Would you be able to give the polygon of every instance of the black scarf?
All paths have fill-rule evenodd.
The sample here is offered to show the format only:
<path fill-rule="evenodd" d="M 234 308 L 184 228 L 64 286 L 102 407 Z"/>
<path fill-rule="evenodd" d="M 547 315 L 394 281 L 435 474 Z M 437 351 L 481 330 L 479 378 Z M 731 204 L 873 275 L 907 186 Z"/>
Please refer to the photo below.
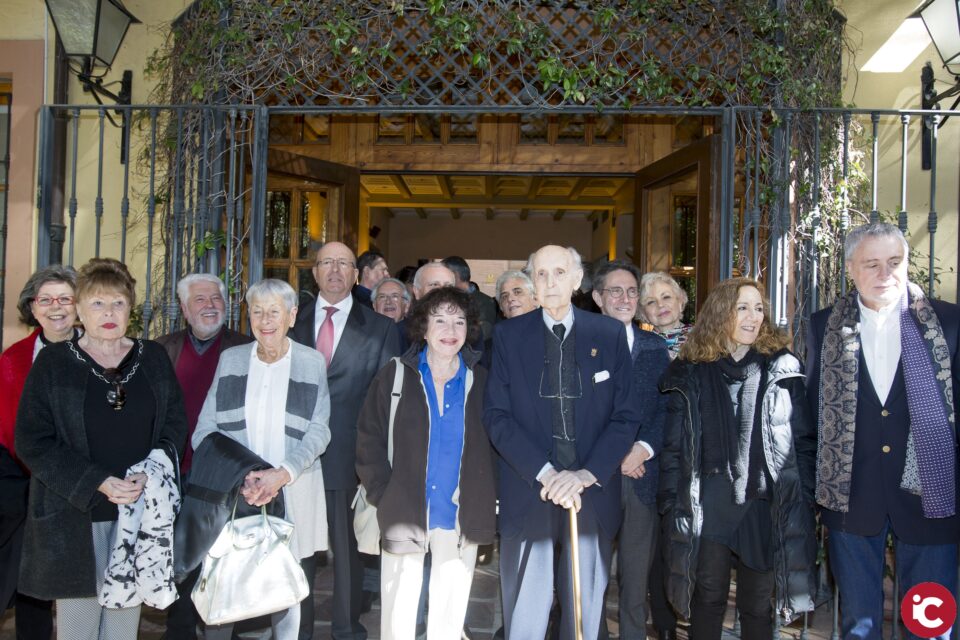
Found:
<path fill-rule="evenodd" d="M 701 419 L 704 449 L 703 460 L 712 460 L 732 483 L 736 504 L 744 504 L 747 499 L 767 497 L 769 482 L 762 446 L 761 412 L 756 410 L 766 379 L 766 362 L 762 355 L 751 349 L 739 362 L 727 356 L 716 361 L 702 364 L 699 368 L 701 391 Z"/>

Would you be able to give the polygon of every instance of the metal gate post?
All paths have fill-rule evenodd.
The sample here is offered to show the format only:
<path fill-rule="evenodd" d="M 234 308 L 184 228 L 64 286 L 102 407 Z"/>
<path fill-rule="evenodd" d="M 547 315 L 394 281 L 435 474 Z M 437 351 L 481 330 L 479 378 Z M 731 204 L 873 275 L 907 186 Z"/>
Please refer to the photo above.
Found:
<path fill-rule="evenodd" d="M 267 158 L 269 127 L 269 112 L 267 107 L 261 105 L 253 113 L 254 120 L 253 125 L 250 209 L 249 244 L 248 283 L 252 284 L 260 281 L 263 277 L 266 187 L 267 179 Z"/>

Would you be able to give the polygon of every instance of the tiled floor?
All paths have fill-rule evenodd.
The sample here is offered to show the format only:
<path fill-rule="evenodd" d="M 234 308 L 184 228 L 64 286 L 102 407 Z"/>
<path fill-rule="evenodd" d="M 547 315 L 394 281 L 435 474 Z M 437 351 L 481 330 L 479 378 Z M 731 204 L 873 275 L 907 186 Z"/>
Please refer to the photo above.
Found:
<path fill-rule="evenodd" d="M 501 624 L 501 608 L 498 593 L 498 575 L 495 555 L 488 563 L 479 565 L 476 570 L 466 622 L 472 640 L 492 640 L 494 634 Z M 832 608 L 828 602 L 808 617 L 808 629 L 804 633 L 802 620 L 781 630 L 781 640 L 830 640 L 832 626 Z M 332 568 L 322 565 L 317 573 L 314 597 L 317 603 L 316 640 L 325 640 L 329 637 L 330 601 L 332 582 Z M 141 621 L 140 640 L 157 640 L 163 637 L 165 613 L 145 608 Z M 618 638 L 616 583 L 612 582 L 607 607 L 608 624 L 611 638 Z M 369 633 L 369 640 L 379 640 L 379 602 L 361 618 Z M 13 612 L 7 611 L 0 619 L 0 640 L 15 640 Z M 738 638 L 733 631 L 733 604 L 734 592 L 728 610 L 725 638 Z M 248 629 L 241 636 L 250 639 L 265 639 L 270 637 L 269 630 Z M 682 626 L 679 635 L 685 639 L 685 632 Z"/>

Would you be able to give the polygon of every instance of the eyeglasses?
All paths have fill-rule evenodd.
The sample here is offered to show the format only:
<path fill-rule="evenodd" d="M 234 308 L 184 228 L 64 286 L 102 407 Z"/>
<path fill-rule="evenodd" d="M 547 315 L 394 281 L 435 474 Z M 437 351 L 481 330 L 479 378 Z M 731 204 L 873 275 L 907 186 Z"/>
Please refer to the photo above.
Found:
<path fill-rule="evenodd" d="M 120 371 L 116 368 L 109 368 L 104 370 L 103 376 L 112 387 L 106 394 L 108 405 L 112 408 L 117 411 L 121 410 L 125 404 L 125 390 L 120 375 Z"/>
<path fill-rule="evenodd" d="M 62 295 L 57 297 L 43 296 L 34 298 L 33 301 L 39 306 L 44 307 L 51 306 L 55 301 L 61 306 L 69 306 L 73 305 L 75 301 L 75 297 L 70 295 Z"/>
<path fill-rule="evenodd" d="M 626 289 L 619 287 L 612 287 L 610 288 L 601 289 L 602 292 L 607 292 L 611 297 L 620 298 L 626 294 L 627 297 L 631 299 L 636 299 L 639 295 L 639 290 L 633 287 Z"/>
<path fill-rule="evenodd" d="M 341 270 L 355 269 L 355 263 L 344 259 L 335 259 L 327 258 L 316 262 L 316 266 L 325 268 L 326 269 L 331 269 L 336 265 Z"/>
<path fill-rule="evenodd" d="M 391 301 L 398 302 L 403 298 L 403 294 L 396 293 L 394 294 L 378 294 L 375 299 L 375 301 L 380 302 L 385 302 L 389 300 Z"/>

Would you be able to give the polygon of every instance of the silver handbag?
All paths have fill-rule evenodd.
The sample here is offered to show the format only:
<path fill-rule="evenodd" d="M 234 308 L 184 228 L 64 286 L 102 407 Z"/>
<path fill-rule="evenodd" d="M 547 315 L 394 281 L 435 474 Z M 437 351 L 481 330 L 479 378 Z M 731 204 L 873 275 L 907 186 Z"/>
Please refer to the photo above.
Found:
<path fill-rule="evenodd" d="M 208 625 L 226 624 L 284 610 L 297 604 L 310 594 L 304 572 L 288 546 L 295 526 L 284 519 L 267 515 L 265 506 L 261 508 L 261 514 L 236 519 L 236 502 L 231 519 L 224 527 L 204 559 L 201 574 L 192 592 L 191 596 L 200 617 Z"/>

